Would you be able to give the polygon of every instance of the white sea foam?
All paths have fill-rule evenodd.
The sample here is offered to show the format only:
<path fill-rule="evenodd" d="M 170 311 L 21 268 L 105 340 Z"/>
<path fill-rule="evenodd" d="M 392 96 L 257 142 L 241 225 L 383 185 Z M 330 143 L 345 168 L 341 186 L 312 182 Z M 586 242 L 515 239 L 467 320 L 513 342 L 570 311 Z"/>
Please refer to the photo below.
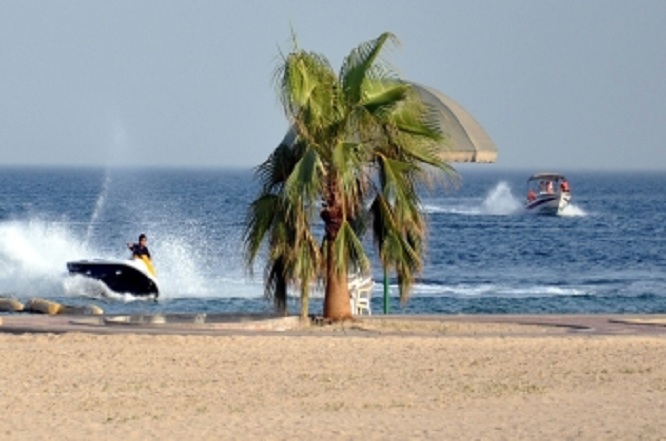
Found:
<path fill-rule="evenodd" d="M 564 209 L 560 214 L 560 216 L 567 217 L 583 217 L 588 215 L 588 213 L 580 207 L 574 204 L 570 204 L 566 207 Z"/>
<path fill-rule="evenodd" d="M 585 291 L 577 288 L 569 287 L 563 288 L 550 285 L 540 285 L 526 286 L 518 288 L 505 286 L 501 284 L 485 283 L 476 284 L 472 283 L 446 285 L 438 284 L 416 283 L 414 287 L 412 295 L 416 297 L 448 296 L 452 297 L 465 298 L 499 297 L 506 298 L 546 297 L 561 296 L 569 296 L 586 295 Z M 398 289 L 394 285 L 391 289 Z"/>
<path fill-rule="evenodd" d="M 442 213 L 464 215 L 500 216 L 517 214 L 522 212 L 523 205 L 519 199 L 513 195 L 510 185 L 506 182 L 502 181 L 493 186 L 482 201 L 477 198 L 460 198 L 452 199 L 456 203 L 445 201 L 452 205 L 441 205 L 432 203 L 424 204 L 423 209 L 425 213 Z"/>
<path fill-rule="evenodd" d="M 8 221 L 0 223 L 0 294 L 4 293 L 46 296 L 63 295 L 63 288 L 61 283 L 66 270 L 66 261 L 74 259 L 78 259 L 89 256 L 89 251 L 84 246 L 78 245 L 64 223 L 35 219 L 27 221 Z"/>
<path fill-rule="evenodd" d="M 519 213 L 522 209 L 523 205 L 520 200 L 513 195 L 510 185 L 505 181 L 500 182 L 488 193 L 481 206 L 482 212 L 489 215 L 509 215 Z"/>

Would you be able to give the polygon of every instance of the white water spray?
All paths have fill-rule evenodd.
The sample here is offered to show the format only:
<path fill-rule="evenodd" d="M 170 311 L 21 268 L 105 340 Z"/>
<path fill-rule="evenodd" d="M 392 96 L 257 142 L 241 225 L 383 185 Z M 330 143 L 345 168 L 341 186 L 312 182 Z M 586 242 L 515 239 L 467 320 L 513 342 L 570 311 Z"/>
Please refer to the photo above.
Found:
<path fill-rule="evenodd" d="M 517 213 L 522 210 L 522 204 L 520 200 L 514 196 L 508 183 L 501 181 L 488 193 L 481 206 L 481 210 L 483 214 L 494 215 L 508 215 Z"/>
<path fill-rule="evenodd" d="M 560 214 L 560 216 L 567 217 L 584 217 L 588 215 L 588 213 L 580 207 L 576 205 L 570 203 L 567 207 L 564 208 Z"/>
<path fill-rule="evenodd" d="M 111 178 L 107 170 L 105 173 L 104 179 L 100 193 L 96 201 L 95 207 L 90 220 L 88 226 L 84 243 L 84 247 L 87 247 L 92 235 L 94 226 L 101 212 L 103 211 L 105 204 L 110 183 L 111 183 Z"/>
<path fill-rule="evenodd" d="M 63 288 L 61 283 L 66 268 L 65 263 L 69 260 L 87 255 L 87 248 L 79 246 L 63 223 L 34 219 L 26 221 L 12 221 L 0 223 L 0 294 L 10 294 L 22 296 L 46 296 L 61 295 Z"/>

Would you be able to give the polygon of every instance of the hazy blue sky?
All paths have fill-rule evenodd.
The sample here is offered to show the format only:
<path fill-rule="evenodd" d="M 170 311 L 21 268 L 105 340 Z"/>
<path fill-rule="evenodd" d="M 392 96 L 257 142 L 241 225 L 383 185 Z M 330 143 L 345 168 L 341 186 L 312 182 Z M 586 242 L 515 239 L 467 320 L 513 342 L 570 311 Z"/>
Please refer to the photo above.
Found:
<path fill-rule="evenodd" d="M 255 166 L 266 158 L 285 133 L 287 124 L 275 93 L 273 75 L 281 51 L 289 51 L 292 27 L 302 48 L 325 54 L 337 71 L 345 55 L 355 46 L 388 30 L 398 37 L 402 45 L 386 54 L 404 78 L 429 85 L 452 97 L 475 116 L 498 146 L 499 156 L 496 167 L 560 170 L 582 169 L 666 169 L 666 0 L 389 1 L 176 1 L 0 0 L 0 164 L 199 166 Z"/>

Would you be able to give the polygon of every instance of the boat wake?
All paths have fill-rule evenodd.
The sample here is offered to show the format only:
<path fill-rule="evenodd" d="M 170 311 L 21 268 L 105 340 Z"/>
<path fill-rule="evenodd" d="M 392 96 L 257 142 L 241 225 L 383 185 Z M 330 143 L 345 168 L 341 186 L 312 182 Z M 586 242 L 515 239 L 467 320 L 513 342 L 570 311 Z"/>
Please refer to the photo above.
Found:
<path fill-rule="evenodd" d="M 571 204 L 564 208 L 560 214 L 561 217 L 583 217 L 588 216 L 588 213 L 580 207 L 574 204 L 569 203 Z"/>

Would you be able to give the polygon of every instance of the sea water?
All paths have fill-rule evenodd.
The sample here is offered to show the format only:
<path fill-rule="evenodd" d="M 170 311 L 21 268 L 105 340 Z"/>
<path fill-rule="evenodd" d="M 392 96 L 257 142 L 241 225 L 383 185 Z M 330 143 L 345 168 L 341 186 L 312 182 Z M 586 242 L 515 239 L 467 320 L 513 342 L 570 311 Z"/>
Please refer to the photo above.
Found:
<path fill-rule="evenodd" d="M 96 303 L 109 313 L 243 313 L 272 311 L 272 304 L 263 297 L 263 262 L 260 258 L 250 272 L 243 253 L 243 236 L 248 205 L 257 195 L 258 186 L 250 170 L 208 169 L 100 169 L 0 167 L 0 295 L 11 295 L 22 300 L 40 296 L 74 305 Z M 572 187 L 572 205 L 559 217 L 533 215 L 522 210 L 529 171 L 506 171 L 487 165 L 461 167 L 461 184 L 422 192 L 422 207 L 428 218 L 428 241 L 424 267 L 406 304 L 398 301 L 395 274 L 384 274 L 372 251 L 374 287 L 372 305 L 375 315 L 384 310 L 384 283 L 387 288 L 390 314 L 607 313 L 666 313 L 666 173 L 582 172 L 566 173 Z M 144 232 L 156 266 L 161 293 L 158 303 L 120 294 L 107 298 L 89 298 L 79 278 L 67 275 L 66 262 L 79 259 L 128 257 L 126 242 L 134 241 Z M 314 298 L 311 313 L 321 313 L 321 298 Z M 298 301 L 294 298 L 289 301 L 290 312 L 298 312 Z"/>

